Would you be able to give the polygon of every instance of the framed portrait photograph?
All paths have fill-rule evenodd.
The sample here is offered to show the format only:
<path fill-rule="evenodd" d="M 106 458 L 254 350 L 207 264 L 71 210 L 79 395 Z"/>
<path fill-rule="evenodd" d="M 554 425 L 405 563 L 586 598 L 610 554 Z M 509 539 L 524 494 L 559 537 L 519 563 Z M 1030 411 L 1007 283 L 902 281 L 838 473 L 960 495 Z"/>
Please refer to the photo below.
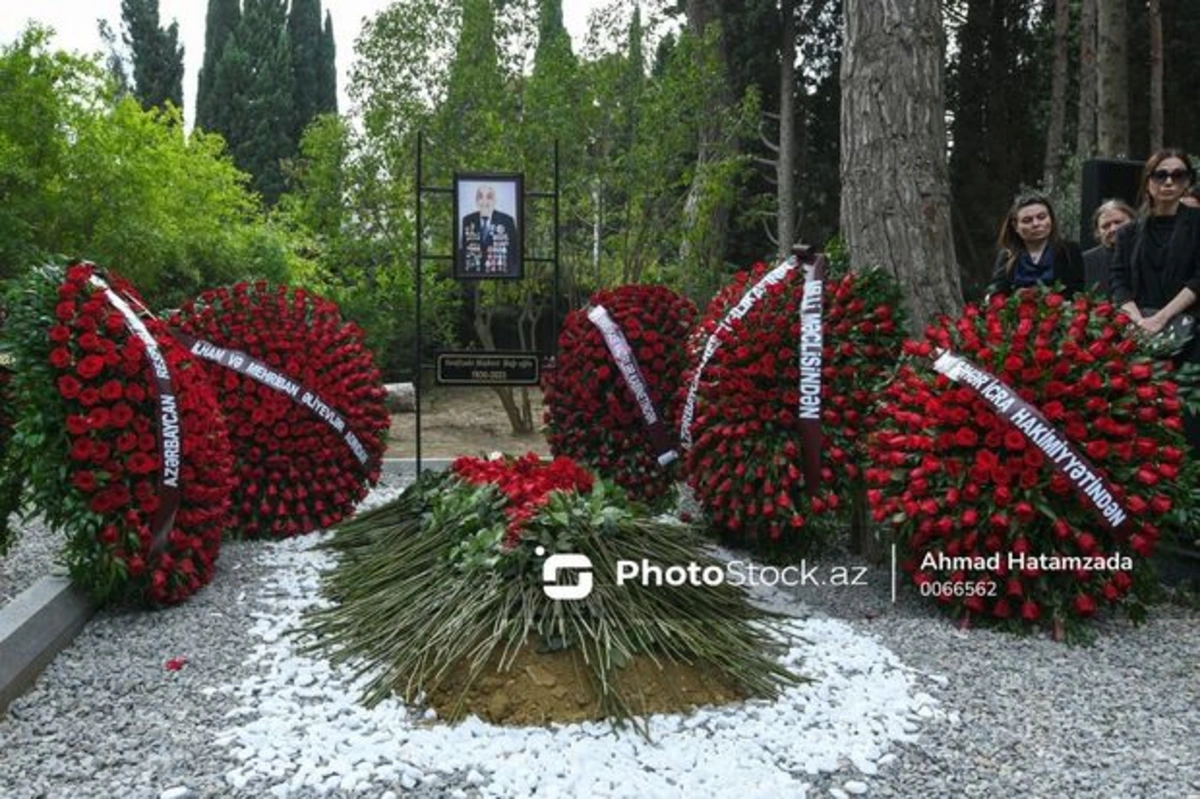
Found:
<path fill-rule="evenodd" d="M 455 230 L 454 243 L 454 278 L 461 280 L 484 279 L 520 279 L 523 275 L 523 175 L 519 173 L 455 173 L 453 190 Z"/>

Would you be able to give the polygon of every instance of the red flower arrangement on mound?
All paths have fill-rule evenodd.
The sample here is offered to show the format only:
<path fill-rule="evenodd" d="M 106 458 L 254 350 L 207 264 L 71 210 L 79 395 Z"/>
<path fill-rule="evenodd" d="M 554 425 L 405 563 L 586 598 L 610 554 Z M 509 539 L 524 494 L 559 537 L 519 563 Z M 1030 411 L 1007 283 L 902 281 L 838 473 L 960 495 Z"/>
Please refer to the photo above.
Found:
<path fill-rule="evenodd" d="M 1057 637 L 1078 630 L 1076 622 L 1105 606 L 1125 602 L 1136 616 L 1142 613 L 1137 594 L 1164 517 L 1184 498 L 1188 485 L 1180 402 L 1166 362 L 1150 360 L 1120 332 L 1129 321 L 1109 304 L 1082 297 L 1069 302 L 1056 293 L 1024 289 L 1011 297 L 995 297 L 985 309 L 968 306 L 961 319 L 929 328 L 926 342 L 906 344 L 910 358 L 886 390 L 881 428 L 872 438 L 873 467 L 867 471 L 875 520 L 892 522 L 912 581 L 959 619 L 989 621 L 1014 628 L 1049 624 Z M 1037 409 L 1105 477 L 1129 519 L 1113 532 L 1031 441 L 968 388 L 934 372 L 926 357 L 936 354 L 936 348 L 948 350 L 996 376 Z M 1010 568 L 1009 552 L 1055 566 L 1092 563 L 1065 559 L 1128 556 L 1130 568 Z M 951 563 L 939 556 L 993 559 L 966 563 L 984 568 L 922 568 Z"/>
<path fill-rule="evenodd" d="M 836 510 L 861 481 L 866 457 L 864 432 L 871 426 L 871 405 L 876 388 L 900 353 L 903 339 L 899 289 L 893 278 L 878 270 L 824 280 L 821 406 L 822 447 L 820 488 L 810 497 L 803 473 L 798 413 L 800 375 L 798 349 L 804 271 L 798 266 L 781 281 L 770 286 L 748 312 L 717 334 L 721 344 L 706 365 L 699 384 L 692 434 L 695 443 L 686 453 L 686 473 L 690 486 L 716 526 L 729 537 L 760 545 L 811 545 L 810 537 L 801 533 L 810 517 Z M 711 302 L 691 342 L 695 363 L 730 309 L 773 268 L 761 263 L 737 275 Z M 691 370 L 684 379 L 685 390 L 695 377 Z"/>
<path fill-rule="evenodd" d="M 468 482 L 477 485 L 495 484 L 508 501 L 503 510 L 510 521 L 502 544 L 507 548 L 515 547 L 520 538 L 523 523 L 535 515 L 546 503 L 552 491 L 575 491 L 585 494 L 592 490 L 594 477 L 568 457 L 557 457 L 549 464 L 545 463 L 533 452 L 518 458 L 485 459 L 470 457 L 460 457 L 451 464 L 451 471 Z"/>
<path fill-rule="evenodd" d="M 237 533 L 249 537 L 286 537 L 330 526 L 348 514 L 379 478 L 390 418 L 384 404 L 385 391 L 360 327 L 343 320 L 335 303 L 302 290 L 258 283 L 208 290 L 173 314 L 169 324 L 195 339 L 246 354 L 300 388 L 296 398 L 233 369 L 213 363 L 206 364 L 228 422 L 236 459 L 233 510 Z M 360 443 L 367 459 L 364 464 L 337 430 L 326 420 L 338 415 Z M 301 401 L 306 393 L 311 398 L 309 406 Z"/>
<path fill-rule="evenodd" d="M 145 345 L 101 288 L 91 281 L 97 270 L 89 262 L 69 266 L 56 290 L 47 278 L 59 272 L 35 272 L 27 280 L 37 286 L 25 296 L 40 295 L 43 308 L 21 308 L 23 332 L 31 334 L 30 320 L 41 327 L 39 336 L 14 343 L 19 350 L 44 356 L 41 367 L 32 361 L 15 381 L 28 431 L 40 431 L 22 440 L 28 451 L 17 453 L 8 465 L 26 464 L 35 502 L 52 526 L 67 531 L 66 560 L 74 580 L 101 600 L 132 599 L 158 604 L 179 603 L 211 579 L 228 515 L 231 456 L 223 420 L 205 374 L 158 320 L 143 314 L 142 323 L 155 341 L 168 370 L 176 404 L 179 430 L 178 505 L 168 534 L 156 547 L 155 513 L 164 499 L 161 470 L 164 453 L 156 436 L 160 423 L 156 375 Z M 134 288 L 117 276 L 99 274 L 135 311 L 144 307 Z M 64 451 L 36 446 L 48 428 L 57 428 Z M 42 320 L 48 314 L 55 319 L 47 331 Z"/>
<path fill-rule="evenodd" d="M 552 453 L 577 459 L 624 488 L 631 498 L 653 504 L 670 499 L 675 482 L 674 469 L 661 465 L 638 402 L 615 362 L 598 327 L 589 320 L 586 310 L 574 310 L 567 316 L 559 338 L 557 365 L 544 379 L 545 420 Z M 679 410 L 677 389 L 687 364 L 686 340 L 697 314 L 691 301 L 662 286 L 631 285 L 598 292 L 589 299 L 591 309 L 602 305 L 623 334 L 636 359 L 649 397 L 672 445 L 676 443 Z"/>

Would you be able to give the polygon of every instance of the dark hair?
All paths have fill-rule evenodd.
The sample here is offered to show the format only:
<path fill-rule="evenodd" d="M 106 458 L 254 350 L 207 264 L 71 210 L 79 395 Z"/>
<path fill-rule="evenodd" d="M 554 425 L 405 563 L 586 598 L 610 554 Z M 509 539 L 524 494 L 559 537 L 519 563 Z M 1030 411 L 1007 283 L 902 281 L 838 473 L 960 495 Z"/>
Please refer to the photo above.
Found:
<path fill-rule="evenodd" d="M 1052 224 L 1048 245 L 1054 251 L 1060 250 L 1062 241 L 1053 205 L 1046 195 L 1039 193 L 1027 193 L 1016 196 L 1000 226 L 996 246 L 1005 259 L 1005 271 L 1011 276 L 1017 258 L 1025 249 L 1024 242 L 1017 233 L 1015 225 L 1017 216 L 1020 210 L 1031 205 L 1040 204 L 1046 207 Z"/>
<path fill-rule="evenodd" d="M 1196 173 L 1190 159 L 1185 151 L 1177 148 L 1165 148 L 1157 151 L 1148 158 L 1143 169 L 1139 186 L 1138 195 L 1139 210 L 1143 213 L 1150 213 L 1150 198 L 1146 188 L 1150 179 L 1151 174 L 1156 170 L 1161 162 L 1169 158 L 1175 158 L 1183 162 L 1188 173 L 1190 183 L 1195 183 Z"/>

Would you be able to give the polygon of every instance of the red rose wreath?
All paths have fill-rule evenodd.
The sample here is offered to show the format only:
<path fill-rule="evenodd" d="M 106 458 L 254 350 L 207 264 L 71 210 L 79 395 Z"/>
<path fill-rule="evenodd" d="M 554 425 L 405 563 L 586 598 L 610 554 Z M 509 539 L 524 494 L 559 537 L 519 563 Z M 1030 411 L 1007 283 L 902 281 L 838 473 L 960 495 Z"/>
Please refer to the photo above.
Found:
<path fill-rule="evenodd" d="M 228 423 L 236 457 L 233 508 L 236 534 L 252 537 L 290 537 L 334 524 L 348 514 L 379 478 L 390 418 L 384 405 L 385 392 L 360 328 L 343 320 L 335 303 L 304 291 L 259 282 L 208 291 L 184 305 L 169 321 L 192 351 L 205 359 Z"/>
<path fill-rule="evenodd" d="M 799 416 L 800 388 L 800 312 L 805 280 L 803 268 L 770 267 L 762 263 L 738 274 L 711 302 L 692 340 L 693 362 L 699 364 L 706 347 L 712 353 L 699 377 L 694 415 L 685 462 L 688 483 L 716 526 L 732 539 L 757 545 L 809 548 L 814 532 L 804 528 L 811 517 L 835 510 L 859 483 L 866 456 L 864 433 L 869 428 L 871 403 L 876 389 L 899 354 L 903 339 L 898 286 L 894 280 L 879 270 L 825 279 L 822 319 L 821 414 L 822 446 L 819 489 L 811 496 L 805 481 Z M 727 318 L 755 285 L 765 289 L 740 318 Z M 685 390 L 697 375 L 693 368 L 684 381 Z"/>
<path fill-rule="evenodd" d="M 1137 595 L 1164 518 L 1182 500 L 1192 479 L 1186 477 L 1180 401 L 1165 362 L 1148 359 L 1121 331 L 1129 321 L 1109 304 L 1084 297 L 1071 301 L 1047 291 L 1024 290 L 1008 297 L 995 297 L 985 309 L 968 306 L 961 319 L 929 328 L 925 342 L 905 345 L 910 357 L 887 389 L 880 431 L 872 437 L 871 499 L 875 520 L 893 523 L 905 566 L 917 586 L 965 623 L 978 620 L 1015 628 L 1046 625 L 1058 636 L 1082 630 L 1076 622 L 1103 607 L 1125 603 L 1140 615 Z M 1027 412 L 1007 420 L 964 382 L 954 382 L 931 367 L 940 347 L 1002 381 L 1042 414 L 1047 424 L 1032 420 Z M 1108 521 L 1097 508 L 1108 496 L 1115 500 Z M 1069 463 L 1075 479 L 1053 467 Z M 1095 504 L 1075 489 L 1091 491 Z M 1064 444 L 1072 445 L 1079 459 L 1068 453 Z"/>
<path fill-rule="evenodd" d="M 588 309 L 570 312 L 559 336 L 557 365 L 544 379 L 545 420 L 552 453 L 577 460 L 616 482 L 635 500 L 656 504 L 671 499 L 675 478 L 669 454 L 660 461 L 659 455 L 675 449 L 678 425 L 678 387 L 687 363 L 686 339 L 696 318 L 696 308 L 689 300 L 662 286 L 629 285 L 598 292 L 590 298 Z M 637 397 L 618 364 L 601 328 L 606 324 L 619 331 L 629 350 L 658 423 L 652 431 Z M 596 315 L 599 308 L 606 310 L 605 320 Z"/>
<path fill-rule="evenodd" d="M 42 512 L 51 527 L 68 533 L 65 557 L 73 579 L 100 600 L 132 599 L 161 605 L 180 602 L 210 580 L 228 518 L 231 454 L 224 424 L 205 372 L 168 333 L 161 322 L 147 314 L 136 291 L 121 278 L 101 272 L 88 262 L 67 267 L 33 270 L 12 292 L 6 341 L 15 358 L 12 388 L 19 415 L 5 466 L 8 474 L 20 473 L 29 486 L 33 506 Z"/>

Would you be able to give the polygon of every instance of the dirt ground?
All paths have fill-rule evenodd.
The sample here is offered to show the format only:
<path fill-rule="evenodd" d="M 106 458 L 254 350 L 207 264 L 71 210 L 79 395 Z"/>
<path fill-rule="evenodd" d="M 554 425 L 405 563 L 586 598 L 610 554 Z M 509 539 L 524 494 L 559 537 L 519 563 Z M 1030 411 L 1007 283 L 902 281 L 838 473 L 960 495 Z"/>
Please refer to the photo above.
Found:
<path fill-rule="evenodd" d="M 522 403 L 522 392 L 528 393 L 535 433 L 521 436 L 514 435 L 507 415 L 496 392 L 489 388 L 454 386 L 437 386 L 421 393 L 421 458 L 449 458 L 461 455 L 482 455 L 496 450 L 517 456 L 532 451 L 540 455 L 550 455 L 549 448 L 542 431 L 543 409 L 541 391 L 538 387 L 512 389 L 519 408 Z M 413 458 L 416 453 L 415 412 L 393 414 L 387 456 L 398 458 Z"/>
<path fill-rule="evenodd" d="M 493 722 L 512 725 L 539 725 L 551 722 L 567 723 L 602 719 L 599 695 L 589 679 L 579 648 L 539 654 L 535 641 L 521 647 L 508 671 L 499 672 L 499 653 L 493 655 L 479 679 L 462 694 L 468 670 L 465 665 L 449 672 L 446 679 L 430 697 L 429 702 L 438 712 L 439 718 L 453 720 L 473 714 Z M 678 712 L 701 706 L 726 704 L 743 699 L 741 693 L 727 682 L 719 671 L 710 666 L 689 665 L 662 660 L 658 663 L 641 654 L 617 671 L 615 684 L 628 698 L 636 715 Z M 461 695 L 464 704 L 457 705 Z"/>

